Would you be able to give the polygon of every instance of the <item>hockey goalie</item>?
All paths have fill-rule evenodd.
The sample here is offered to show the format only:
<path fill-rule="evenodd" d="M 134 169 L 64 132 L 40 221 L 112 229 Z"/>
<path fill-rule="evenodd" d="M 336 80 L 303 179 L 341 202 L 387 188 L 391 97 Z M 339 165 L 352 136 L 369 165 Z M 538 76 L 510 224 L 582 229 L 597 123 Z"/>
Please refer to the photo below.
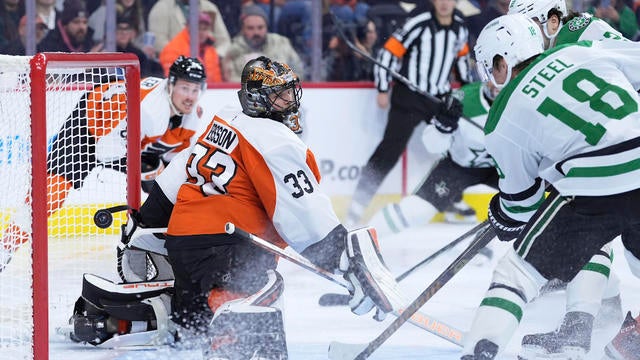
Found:
<path fill-rule="evenodd" d="M 374 232 L 367 228 L 348 231 L 339 221 L 328 198 L 319 188 L 320 174 L 314 155 L 296 134 L 301 125 L 290 117 L 300 108 L 301 89 L 298 77 L 289 66 L 260 56 L 248 62 L 243 71 L 238 105 L 233 103 L 218 112 L 195 144 L 175 157 L 154 183 L 147 199 L 138 212 L 133 211 L 123 229 L 122 241 L 118 249 L 118 272 L 124 283 L 116 284 L 92 275 L 85 275 L 82 294 L 74 309 L 72 339 L 98 346 L 123 346 L 171 344 L 177 348 L 202 349 L 206 359 L 288 359 L 282 312 L 283 279 L 277 271 L 277 256 L 236 235 L 225 233 L 225 224 L 229 222 L 282 248 L 287 246 L 321 268 L 343 276 L 349 282 L 351 311 L 359 316 L 375 311 L 377 320 L 402 305 L 397 303 L 398 285 L 384 264 L 375 244 Z"/>

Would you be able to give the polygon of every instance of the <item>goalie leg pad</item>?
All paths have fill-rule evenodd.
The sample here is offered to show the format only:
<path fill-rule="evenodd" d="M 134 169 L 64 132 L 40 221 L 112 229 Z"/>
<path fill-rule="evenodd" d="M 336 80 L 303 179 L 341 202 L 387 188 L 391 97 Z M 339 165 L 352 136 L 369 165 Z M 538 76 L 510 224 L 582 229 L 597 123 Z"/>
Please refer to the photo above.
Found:
<path fill-rule="evenodd" d="M 346 256 L 348 260 L 348 265 L 345 276 L 354 286 L 350 303 L 353 312 L 360 315 L 366 313 L 371 309 L 369 299 L 382 313 L 387 313 L 402 307 L 406 303 L 402 298 L 399 286 L 394 277 L 385 265 L 378 248 L 374 229 L 370 227 L 353 230 L 348 233 L 346 242 Z M 341 269 L 344 269 L 344 261 L 341 261 Z M 360 291 L 364 297 L 357 298 Z"/>
<path fill-rule="evenodd" d="M 69 337 L 75 342 L 86 342 L 96 346 L 107 347 L 115 347 L 139 345 L 154 345 L 167 340 L 167 328 L 170 299 L 169 292 L 173 282 L 151 282 L 128 284 L 116 284 L 110 281 L 91 274 L 84 274 L 82 296 L 76 301 L 73 314 L 69 322 L 74 327 Z"/>
<path fill-rule="evenodd" d="M 117 247 L 117 270 L 120 277 L 123 281 L 128 283 L 133 282 L 168 280 L 174 279 L 173 271 L 169 262 L 166 256 L 155 253 L 128 247 Z"/>
<path fill-rule="evenodd" d="M 274 360 L 283 360 L 288 358 L 282 312 L 281 300 L 284 287 L 284 283 L 281 275 L 276 270 L 267 270 L 268 282 L 257 292 L 247 297 L 229 301 L 225 303 L 217 309 L 209 326 L 208 334 L 211 340 L 211 344 L 205 351 L 205 358 L 216 357 L 216 356 L 227 359 L 247 359 L 256 358 Z"/>

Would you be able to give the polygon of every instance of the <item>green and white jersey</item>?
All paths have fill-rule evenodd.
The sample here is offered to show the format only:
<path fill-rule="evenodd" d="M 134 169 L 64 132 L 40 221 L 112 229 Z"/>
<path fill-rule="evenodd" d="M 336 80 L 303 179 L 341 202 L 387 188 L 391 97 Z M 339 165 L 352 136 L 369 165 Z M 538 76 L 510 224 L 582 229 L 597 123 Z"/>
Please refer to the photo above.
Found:
<path fill-rule="evenodd" d="M 640 128 L 639 97 L 636 91 L 640 86 L 640 44 L 628 41 L 586 41 L 562 46 L 547 50 L 502 89 L 490 110 L 485 130 L 485 140 L 487 149 L 494 159 L 500 176 L 499 187 L 502 194 L 502 207 L 512 219 L 527 221 L 543 201 L 544 189 L 543 179 L 550 183 L 563 195 L 601 196 L 626 192 L 640 187 Z"/>
<path fill-rule="evenodd" d="M 628 40 L 618 31 L 613 28 L 606 22 L 588 13 L 583 13 L 578 16 L 576 16 L 561 27 L 555 39 L 555 46 L 567 44 L 585 40 L 599 41 L 602 40 Z"/>
<path fill-rule="evenodd" d="M 449 151 L 449 155 L 454 162 L 463 167 L 480 168 L 493 167 L 493 163 L 489 155 L 486 150 L 484 142 L 484 135 L 482 129 L 486 121 L 490 106 L 483 94 L 482 85 L 481 81 L 463 85 L 458 91 L 462 94 L 463 115 L 470 120 L 480 126 L 480 128 L 474 126 L 464 119 L 460 119 L 458 128 L 452 135 L 452 141 Z"/>

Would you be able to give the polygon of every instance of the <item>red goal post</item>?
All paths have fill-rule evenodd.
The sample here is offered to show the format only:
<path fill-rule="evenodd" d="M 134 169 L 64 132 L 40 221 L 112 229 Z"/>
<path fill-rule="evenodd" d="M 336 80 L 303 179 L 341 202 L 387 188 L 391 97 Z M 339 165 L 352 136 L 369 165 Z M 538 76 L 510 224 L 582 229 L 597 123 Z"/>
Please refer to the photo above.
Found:
<path fill-rule="evenodd" d="M 106 276 L 115 271 L 115 246 L 118 236 L 118 223 L 123 222 L 124 215 L 117 218 L 111 229 L 99 229 L 92 223 L 95 210 L 125 203 L 134 209 L 140 206 L 140 74 L 138 58 L 133 54 L 113 53 L 39 53 L 32 57 L 0 55 L 0 184 L 5 194 L 0 196 L 0 230 L 4 260 L 10 259 L 0 274 L 0 358 L 49 359 L 50 337 L 55 338 L 55 328 L 64 324 L 72 314 L 74 301 L 80 294 L 83 272 L 101 273 Z M 126 166 L 121 160 L 126 155 Z"/>

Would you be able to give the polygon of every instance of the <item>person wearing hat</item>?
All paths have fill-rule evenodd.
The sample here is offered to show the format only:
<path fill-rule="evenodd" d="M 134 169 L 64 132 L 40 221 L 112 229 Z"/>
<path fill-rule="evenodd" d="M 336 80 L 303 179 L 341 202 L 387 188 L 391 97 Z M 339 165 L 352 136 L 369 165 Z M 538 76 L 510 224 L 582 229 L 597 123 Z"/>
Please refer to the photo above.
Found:
<path fill-rule="evenodd" d="M 212 19 L 208 12 L 200 12 L 198 20 L 198 52 L 197 57 L 204 65 L 207 75 L 207 83 L 209 84 L 223 81 L 221 72 L 220 59 L 216 48 L 217 43 L 211 31 L 212 23 L 218 19 Z M 176 58 L 181 55 L 186 56 L 190 56 L 190 30 L 187 24 L 163 49 L 159 55 L 159 61 L 163 68 L 166 76 L 171 66 Z"/>
<path fill-rule="evenodd" d="M 25 45 L 26 43 L 27 21 L 25 14 L 20 20 L 19 24 L 18 29 L 19 38 L 13 40 L 0 50 L 0 54 L 13 55 L 26 55 L 26 49 Z M 39 43 L 44 37 L 47 31 L 47 26 L 38 14 L 36 17 L 36 43 Z"/>
<path fill-rule="evenodd" d="M 263 55 L 276 61 L 287 63 L 298 74 L 304 74 L 304 67 L 299 55 L 292 46 L 288 38 L 275 33 L 268 32 L 268 17 L 265 11 L 260 7 L 256 5 L 248 5 L 243 8 L 240 18 L 240 25 L 241 29 L 240 33 L 234 37 L 226 55 L 223 60 L 223 70 L 224 76 L 227 81 L 239 82 L 243 68 L 247 61 L 257 57 Z"/>
<path fill-rule="evenodd" d="M 116 42 L 116 52 L 133 53 L 138 57 L 140 64 L 140 69 L 141 77 L 156 76 L 163 77 L 163 71 L 161 66 L 157 60 L 148 57 L 141 48 L 136 45 L 134 41 L 138 31 L 136 25 L 137 21 L 131 14 L 119 13 L 116 19 L 116 34 L 115 38 Z"/>
<path fill-rule="evenodd" d="M 189 6 L 190 0 L 157 0 L 149 12 L 148 21 L 148 30 L 155 34 L 155 41 L 154 46 L 157 52 L 161 52 L 171 39 L 177 35 L 183 29 L 187 22 L 189 15 Z M 230 36 L 226 26 L 218 8 L 213 2 L 206 0 L 199 0 L 199 11 L 209 13 L 213 20 L 211 30 L 216 40 L 216 49 L 219 55 L 223 58 L 230 43 Z"/>
<path fill-rule="evenodd" d="M 66 0 L 62 11 L 60 17 L 56 22 L 56 26 L 54 30 L 49 31 L 45 37 L 38 46 L 38 52 L 42 52 L 46 51 L 53 52 L 96 52 L 102 50 L 102 43 L 94 44 L 91 36 L 92 30 L 88 27 L 87 22 L 88 16 L 84 2 L 81 0 Z"/>

